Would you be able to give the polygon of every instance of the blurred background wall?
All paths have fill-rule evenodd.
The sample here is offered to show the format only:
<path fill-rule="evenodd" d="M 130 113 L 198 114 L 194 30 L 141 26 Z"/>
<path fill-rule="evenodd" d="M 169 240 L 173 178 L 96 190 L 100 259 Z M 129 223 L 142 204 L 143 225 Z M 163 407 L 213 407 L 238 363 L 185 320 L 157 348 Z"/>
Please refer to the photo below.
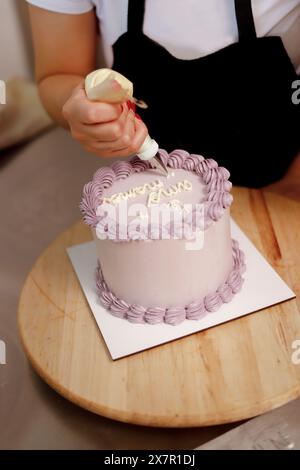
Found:
<path fill-rule="evenodd" d="M 27 10 L 27 6 L 25 0 L 0 0 L 0 19 L 1 23 L 0 32 L 0 79 L 5 80 L 14 76 L 20 76 L 28 78 L 33 77 L 33 62 L 32 57 L 29 24 Z"/>

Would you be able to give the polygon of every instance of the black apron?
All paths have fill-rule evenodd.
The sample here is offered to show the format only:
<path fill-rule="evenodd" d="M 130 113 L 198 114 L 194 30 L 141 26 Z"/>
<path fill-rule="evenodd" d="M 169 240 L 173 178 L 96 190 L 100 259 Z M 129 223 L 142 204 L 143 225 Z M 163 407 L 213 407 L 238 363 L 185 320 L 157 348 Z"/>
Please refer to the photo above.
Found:
<path fill-rule="evenodd" d="M 149 108 L 138 112 L 148 127 L 150 135 L 164 148 L 169 151 L 179 148 L 208 157 L 213 157 L 230 171 L 232 183 L 253 187 L 260 187 L 276 180 L 283 176 L 299 148 L 300 141 L 299 122 L 300 107 L 292 103 L 292 83 L 297 76 L 280 37 L 269 37 L 257 38 L 250 0 L 235 0 L 235 9 L 240 41 L 214 53 L 195 60 L 185 60 L 177 59 L 161 46 L 143 34 L 145 0 L 129 0 L 128 15 L 128 32 L 122 35 L 114 45 L 114 69 L 124 74 L 134 83 L 134 95 L 148 103 Z"/>

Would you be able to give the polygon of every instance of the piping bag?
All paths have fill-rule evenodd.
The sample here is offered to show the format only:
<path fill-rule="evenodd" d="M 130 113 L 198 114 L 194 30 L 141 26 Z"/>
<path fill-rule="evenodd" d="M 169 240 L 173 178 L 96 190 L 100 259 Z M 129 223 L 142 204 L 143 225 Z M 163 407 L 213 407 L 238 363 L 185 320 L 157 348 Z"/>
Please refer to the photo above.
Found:
<path fill-rule="evenodd" d="M 148 107 L 145 103 L 133 97 L 133 83 L 119 73 L 113 70 L 105 68 L 103 68 L 93 72 L 86 77 L 85 84 L 85 89 L 88 99 L 92 101 L 100 101 L 113 104 L 122 104 L 129 101 L 140 107 L 144 108 Z M 159 147 L 156 141 L 148 135 L 137 153 L 138 157 L 142 160 L 150 162 L 153 167 L 160 171 L 166 176 L 168 175 L 168 171 L 158 152 Z"/>

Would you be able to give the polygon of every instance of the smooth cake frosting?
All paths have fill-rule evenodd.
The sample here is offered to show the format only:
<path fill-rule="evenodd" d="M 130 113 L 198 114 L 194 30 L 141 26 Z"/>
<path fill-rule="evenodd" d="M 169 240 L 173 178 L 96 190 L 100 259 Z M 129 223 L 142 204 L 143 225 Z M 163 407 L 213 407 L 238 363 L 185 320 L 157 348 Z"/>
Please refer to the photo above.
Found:
<path fill-rule="evenodd" d="M 144 323 L 155 324 L 164 322 L 173 325 L 177 325 L 186 320 L 199 320 L 203 318 L 208 314 L 217 311 L 223 304 L 231 301 L 234 295 L 240 291 L 242 287 L 243 281 L 242 275 L 245 271 L 245 265 L 244 254 L 239 248 L 237 240 L 232 240 L 232 245 L 233 267 L 225 281 L 214 292 L 210 292 L 202 298 L 192 301 L 186 305 L 163 307 L 165 306 L 147 307 L 137 304 L 131 304 L 117 297 L 109 288 L 105 280 L 99 262 L 96 272 L 96 281 L 98 293 L 102 303 L 113 315 L 119 318 L 126 319 L 133 323 Z"/>

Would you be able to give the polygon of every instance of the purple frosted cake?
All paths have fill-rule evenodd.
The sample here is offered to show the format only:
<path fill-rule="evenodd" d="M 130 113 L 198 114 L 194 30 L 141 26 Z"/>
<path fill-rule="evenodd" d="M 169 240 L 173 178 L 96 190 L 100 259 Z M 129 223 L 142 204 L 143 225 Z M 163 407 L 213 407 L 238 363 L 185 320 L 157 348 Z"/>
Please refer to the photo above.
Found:
<path fill-rule="evenodd" d="M 156 324 L 161 322 L 176 325 L 185 320 L 198 320 L 218 310 L 223 303 L 228 303 L 241 288 L 243 281 L 242 275 L 245 269 L 244 256 L 240 250 L 237 242 L 231 239 L 230 226 L 231 185 L 228 171 L 213 160 L 179 150 L 169 153 L 160 149 L 160 155 L 170 170 L 167 178 L 151 168 L 150 164 L 135 157 L 129 162 L 116 160 L 110 167 L 100 168 L 89 183 L 84 187 L 81 209 L 86 223 L 91 226 L 97 250 L 98 262 L 96 285 L 101 302 L 111 314 L 134 323 Z"/>

